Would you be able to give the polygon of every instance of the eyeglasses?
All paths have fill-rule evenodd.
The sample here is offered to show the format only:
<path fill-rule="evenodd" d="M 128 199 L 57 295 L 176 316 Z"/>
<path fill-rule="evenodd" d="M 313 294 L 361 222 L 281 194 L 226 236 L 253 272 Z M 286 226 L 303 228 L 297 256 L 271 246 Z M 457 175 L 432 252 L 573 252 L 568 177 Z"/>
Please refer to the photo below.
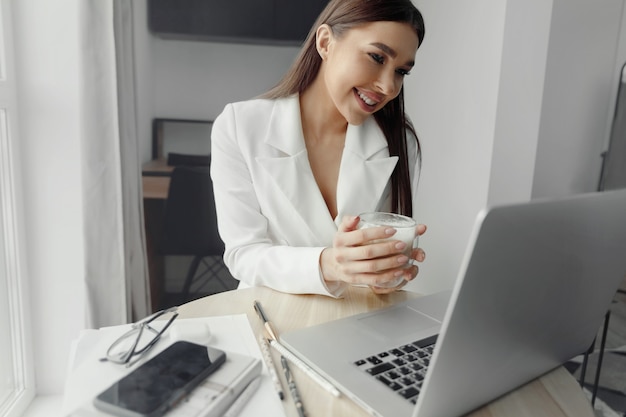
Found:
<path fill-rule="evenodd" d="M 137 361 L 158 342 L 163 333 L 167 330 L 178 315 L 177 311 L 177 307 L 172 307 L 153 314 L 138 322 L 132 324 L 131 329 L 114 341 L 107 351 L 106 356 L 100 361 L 107 361 L 119 364 L 124 364 L 128 367 L 132 366 Z M 172 314 L 169 319 L 157 320 L 168 314 Z"/>

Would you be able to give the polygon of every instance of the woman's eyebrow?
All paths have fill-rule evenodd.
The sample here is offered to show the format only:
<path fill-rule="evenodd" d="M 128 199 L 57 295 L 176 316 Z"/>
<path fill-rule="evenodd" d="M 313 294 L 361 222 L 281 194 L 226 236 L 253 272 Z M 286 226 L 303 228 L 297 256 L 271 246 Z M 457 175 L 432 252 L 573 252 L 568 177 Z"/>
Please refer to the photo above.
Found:
<path fill-rule="evenodd" d="M 381 50 L 393 58 L 397 58 L 397 53 L 394 49 L 383 43 L 378 42 L 374 42 L 370 44 L 370 45 L 380 49 Z M 407 66 L 414 66 L 415 61 L 411 60 L 406 63 Z"/>

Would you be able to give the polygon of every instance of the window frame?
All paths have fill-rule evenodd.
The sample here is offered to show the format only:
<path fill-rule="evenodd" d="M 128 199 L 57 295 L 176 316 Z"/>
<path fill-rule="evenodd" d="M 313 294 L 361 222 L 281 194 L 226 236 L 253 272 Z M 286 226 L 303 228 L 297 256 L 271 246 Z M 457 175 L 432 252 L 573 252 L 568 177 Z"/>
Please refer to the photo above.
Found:
<path fill-rule="evenodd" d="M 0 314 L 8 314 L 9 334 L 12 349 L 10 353 L 12 357 L 13 389 L 0 405 L 0 417 L 14 417 L 21 416 L 35 397 L 34 359 L 32 349 L 28 298 L 27 271 L 25 259 L 25 235 L 23 213 L 25 212 L 21 192 L 21 160 L 19 154 L 17 102 L 17 82 L 15 76 L 11 0 L 0 0 L 0 223 L 2 243 L 0 247 L 3 251 L 0 261 L 0 280 L 6 280 L 8 306 L 4 306 L 8 309 Z"/>

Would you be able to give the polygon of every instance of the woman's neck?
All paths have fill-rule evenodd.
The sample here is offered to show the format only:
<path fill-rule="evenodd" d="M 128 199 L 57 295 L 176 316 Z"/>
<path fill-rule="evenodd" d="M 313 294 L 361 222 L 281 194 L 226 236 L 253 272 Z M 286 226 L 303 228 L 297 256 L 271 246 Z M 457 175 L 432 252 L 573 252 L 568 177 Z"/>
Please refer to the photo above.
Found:
<path fill-rule="evenodd" d="M 302 125 L 306 140 L 316 142 L 334 141 L 338 137 L 344 137 L 347 129 L 347 122 L 343 116 L 337 109 L 327 93 L 320 76 L 318 76 L 314 82 L 300 95 L 300 108 Z"/>

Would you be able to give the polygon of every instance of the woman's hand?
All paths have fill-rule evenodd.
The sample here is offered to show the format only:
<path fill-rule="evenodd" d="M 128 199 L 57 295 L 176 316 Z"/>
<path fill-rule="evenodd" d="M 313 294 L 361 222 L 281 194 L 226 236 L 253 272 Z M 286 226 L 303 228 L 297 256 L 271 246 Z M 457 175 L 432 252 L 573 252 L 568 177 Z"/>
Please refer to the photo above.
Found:
<path fill-rule="evenodd" d="M 377 294 L 385 294 L 393 292 L 398 290 L 405 286 L 408 282 L 416 278 L 419 271 L 419 267 L 413 262 L 411 267 L 404 271 L 409 271 L 409 276 L 405 275 L 404 280 L 398 286 L 390 288 L 379 287 L 375 286 L 371 286 L 372 291 Z M 411 259 L 418 262 L 423 262 L 425 259 L 426 254 L 425 254 L 424 250 L 418 247 L 412 250 Z M 423 235 L 427 229 L 426 225 L 422 224 L 418 224 L 416 228 L 416 235 L 419 236 Z"/>
<path fill-rule="evenodd" d="M 404 267 L 409 260 L 402 252 L 407 244 L 399 240 L 391 239 L 374 243 L 373 241 L 390 238 L 396 233 L 395 229 L 388 227 L 369 228 L 357 230 L 359 218 L 355 216 L 348 216 L 343 219 L 338 231 L 334 238 L 332 247 L 323 250 L 320 259 L 320 265 L 323 276 L 326 281 L 342 281 L 352 285 L 369 285 L 375 293 L 381 294 L 393 292 L 401 288 L 417 276 L 418 268 L 414 263 L 408 268 Z M 411 258 L 421 263 L 425 258 L 425 252 L 419 248 L 414 248 L 411 254 Z M 399 277 L 405 278 L 399 286 L 390 288 L 382 288 L 381 285 L 394 280 Z M 426 230 L 426 225 L 417 225 L 415 234 L 422 235 Z"/>

